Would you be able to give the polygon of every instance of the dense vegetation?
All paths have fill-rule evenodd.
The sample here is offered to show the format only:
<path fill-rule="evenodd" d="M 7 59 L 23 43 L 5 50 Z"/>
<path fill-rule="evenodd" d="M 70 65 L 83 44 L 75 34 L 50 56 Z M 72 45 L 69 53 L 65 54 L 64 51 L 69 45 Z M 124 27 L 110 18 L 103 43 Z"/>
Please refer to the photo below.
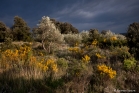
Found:
<path fill-rule="evenodd" d="M 14 24 L 10 29 L 2 22 L 0 22 L 0 40 L 1 44 L 0 49 L 0 92 L 5 93 L 117 93 L 122 91 L 129 92 L 139 93 L 139 61 L 137 56 L 139 52 L 138 48 L 139 38 L 138 40 L 139 30 L 139 23 L 134 23 L 130 25 L 127 32 L 125 36 L 108 31 L 102 31 L 101 33 L 96 29 L 91 29 L 88 31 L 83 31 L 79 33 L 74 27 L 68 23 L 57 22 L 56 20 L 44 16 L 39 22 L 36 28 L 34 28 L 31 33 L 29 28 L 26 22 L 20 17 L 16 16 L 14 19 Z"/>

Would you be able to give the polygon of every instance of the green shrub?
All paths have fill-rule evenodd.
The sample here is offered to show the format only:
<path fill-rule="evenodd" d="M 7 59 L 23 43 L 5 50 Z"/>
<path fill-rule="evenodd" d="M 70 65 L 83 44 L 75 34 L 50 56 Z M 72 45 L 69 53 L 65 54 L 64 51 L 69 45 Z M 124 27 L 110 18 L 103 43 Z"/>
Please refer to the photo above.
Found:
<path fill-rule="evenodd" d="M 80 34 L 64 34 L 63 33 L 65 42 L 71 46 L 74 46 L 77 42 L 78 44 L 81 43 L 82 39 L 82 38 Z"/>
<path fill-rule="evenodd" d="M 99 38 L 99 34 L 100 35 L 98 30 L 96 29 L 90 29 L 89 32 L 89 37 L 91 41 L 92 41 Z"/>
<path fill-rule="evenodd" d="M 126 37 L 120 34 L 116 34 L 110 31 L 106 31 L 104 34 L 104 32 L 100 34 L 99 42 L 100 44 L 98 45 L 102 48 L 110 48 L 112 46 L 116 47 L 117 46 L 121 47 L 122 46 L 126 46 L 127 44 L 127 42 Z"/>
<path fill-rule="evenodd" d="M 82 39 L 82 43 L 84 43 L 88 42 L 89 36 L 89 31 L 83 31 L 79 33 L 81 35 Z"/>
<path fill-rule="evenodd" d="M 59 58 L 57 61 L 58 66 L 60 66 L 62 68 L 67 68 L 68 67 L 68 63 L 66 59 L 62 58 Z"/>
<path fill-rule="evenodd" d="M 131 54 L 127 51 L 129 51 L 129 48 L 126 46 L 122 46 L 124 47 L 112 47 L 111 52 L 112 55 L 115 56 L 116 56 L 121 59 L 126 59 L 131 57 Z"/>
<path fill-rule="evenodd" d="M 136 60 L 133 58 L 129 58 L 131 59 L 125 59 L 124 62 L 124 68 L 127 70 L 133 69 L 136 65 Z"/>
<path fill-rule="evenodd" d="M 12 41 L 10 38 L 6 38 L 5 40 L 6 41 L 2 43 L 1 46 L 1 50 L 3 51 L 7 49 L 11 49 L 14 48 L 14 44 L 13 46 Z"/>
<path fill-rule="evenodd" d="M 136 71 L 139 71 L 139 65 L 136 66 Z"/>

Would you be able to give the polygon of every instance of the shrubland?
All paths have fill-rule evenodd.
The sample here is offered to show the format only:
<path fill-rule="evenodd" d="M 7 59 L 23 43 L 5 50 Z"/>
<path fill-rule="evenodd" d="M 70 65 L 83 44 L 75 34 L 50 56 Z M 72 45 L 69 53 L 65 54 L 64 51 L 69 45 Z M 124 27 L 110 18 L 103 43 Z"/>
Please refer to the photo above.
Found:
<path fill-rule="evenodd" d="M 99 33 L 98 29 L 90 29 L 89 31 L 85 31 L 75 34 L 71 33 L 65 34 L 61 34 L 49 17 L 44 16 L 40 21 L 37 28 L 33 32 L 33 39 L 35 40 L 29 41 L 24 41 L 25 38 L 21 41 L 16 42 L 9 38 L 5 39 L 3 43 L 1 43 L 0 52 L 0 92 L 5 93 L 115 93 L 119 90 L 130 90 L 133 92 L 139 92 L 139 61 L 137 58 L 137 49 L 136 52 L 130 51 L 134 48 L 137 48 L 137 46 L 128 46 L 132 43 L 131 37 L 126 37 L 122 35 L 114 33 L 110 31 L 106 31 Z M 130 35 L 131 28 L 129 32 Z"/>

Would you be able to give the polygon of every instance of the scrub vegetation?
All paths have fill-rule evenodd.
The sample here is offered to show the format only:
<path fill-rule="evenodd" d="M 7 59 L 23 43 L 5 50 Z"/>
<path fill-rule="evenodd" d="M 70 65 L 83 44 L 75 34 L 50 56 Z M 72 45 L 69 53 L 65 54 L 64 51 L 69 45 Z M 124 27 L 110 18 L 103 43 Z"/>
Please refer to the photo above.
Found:
<path fill-rule="evenodd" d="M 77 32 L 79 31 L 69 23 L 65 23 L 59 22 L 46 16 L 42 17 L 37 26 L 31 30 L 25 21 L 21 17 L 15 16 L 13 26 L 10 28 L 6 26 L 3 22 L 0 22 L 0 84 L 0 92 L 3 93 L 116 93 L 120 90 L 131 91 L 137 93 L 139 92 L 139 56 L 138 58 L 139 52 L 139 23 L 134 23 L 129 25 L 126 35 L 117 34 L 110 31 L 104 31 L 100 32 L 96 29 L 91 29 L 88 31 Z"/>

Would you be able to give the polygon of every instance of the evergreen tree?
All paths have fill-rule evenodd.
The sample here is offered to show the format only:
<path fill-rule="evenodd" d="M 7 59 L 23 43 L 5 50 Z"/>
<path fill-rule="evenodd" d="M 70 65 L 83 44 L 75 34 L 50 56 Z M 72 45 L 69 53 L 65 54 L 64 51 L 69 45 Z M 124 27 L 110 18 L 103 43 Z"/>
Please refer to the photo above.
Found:
<path fill-rule="evenodd" d="M 65 22 L 64 23 L 62 22 L 56 21 L 55 19 L 51 19 L 51 20 L 55 25 L 58 30 L 59 28 L 59 30 L 62 34 L 75 33 L 75 34 L 79 33 L 78 29 L 77 29 L 70 24 L 71 23 Z"/>
<path fill-rule="evenodd" d="M 18 41 L 31 41 L 32 40 L 31 36 L 30 29 L 27 25 L 27 24 L 21 17 L 15 16 L 14 19 L 14 25 L 12 26 L 13 36 L 13 40 Z"/>
<path fill-rule="evenodd" d="M 90 29 L 89 32 L 89 41 L 92 41 L 96 39 L 97 40 L 98 40 L 100 35 L 98 30 L 96 29 Z"/>
<path fill-rule="evenodd" d="M 0 22 L 0 42 L 3 42 L 7 39 L 5 38 L 10 38 L 10 29 L 2 22 Z"/>
<path fill-rule="evenodd" d="M 130 53 L 133 54 L 134 54 L 134 56 L 138 59 L 139 59 L 138 54 L 139 56 L 139 23 L 133 22 L 135 23 L 130 24 L 128 28 L 127 35 L 127 39 L 128 45 L 130 49 Z"/>

